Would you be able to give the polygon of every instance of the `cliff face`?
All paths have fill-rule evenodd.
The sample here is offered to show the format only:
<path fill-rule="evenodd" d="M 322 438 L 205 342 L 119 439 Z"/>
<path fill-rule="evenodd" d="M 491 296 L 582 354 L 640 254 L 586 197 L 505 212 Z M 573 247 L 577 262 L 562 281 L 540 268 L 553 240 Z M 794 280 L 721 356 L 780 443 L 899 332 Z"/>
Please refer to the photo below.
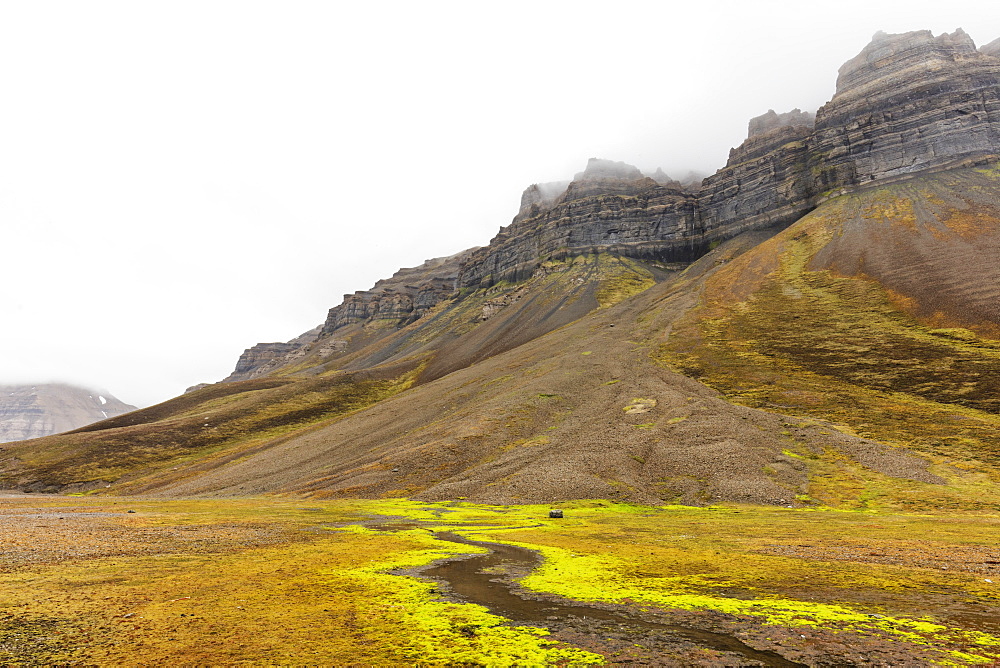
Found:
<path fill-rule="evenodd" d="M 288 342 L 259 343 L 243 352 L 239 359 L 233 372 L 222 382 L 233 382 L 257 377 L 270 372 L 300 357 L 305 346 L 315 340 L 321 328 L 317 327 Z M 199 389 L 205 385 L 199 385 L 188 389 L 189 392 Z"/>
<path fill-rule="evenodd" d="M 328 336 L 340 327 L 357 322 L 382 321 L 389 326 L 402 326 L 419 318 L 441 301 L 454 295 L 460 265 L 476 248 L 452 256 L 428 260 L 418 267 L 401 269 L 388 279 L 378 281 L 370 290 L 345 295 L 343 303 L 331 309 L 321 329 L 320 337 Z"/>
<path fill-rule="evenodd" d="M 770 123 L 760 120 L 774 114 L 770 112 L 750 121 L 749 137 L 739 147 L 732 149 L 726 167 L 705 179 L 697 197 L 698 213 L 705 236 L 714 239 L 729 237 L 745 230 L 790 223 L 808 211 L 814 205 L 811 199 L 813 186 L 807 165 L 809 152 L 808 143 L 813 130 L 808 117 L 793 116 L 787 123 Z"/>
<path fill-rule="evenodd" d="M 544 261 L 598 252 L 670 263 L 691 263 L 718 242 L 749 230 L 787 226 L 830 197 L 874 182 L 885 183 L 948 167 L 984 163 L 1000 155 L 1000 39 L 979 49 L 962 30 L 936 37 L 926 30 L 896 35 L 876 34 L 870 44 L 840 68 L 835 96 L 814 115 L 797 109 L 782 114 L 771 110 L 749 122 L 747 140 L 731 151 L 726 166 L 700 181 L 685 177 L 683 185 L 657 170 L 650 178 L 626 163 L 594 159 L 572 181 L 532 185 L 523 193 L 519 213 L 484 247 L 401 271 L 367 291 L 346 295 L 343 303 L 332 309 L 318 334 L 286 344 L 261 344 L 246 351 L 230 381 L 263 374 L 304 354 L 303 346 L 351 324 L 398 328 L 421 317 L 435 305 L 465 289 L 487 288 L 502 281 L 518 281 L 531 277 Z"/>
<path fill-rule="evenodd" d="M 288 342 L 259 343 L 243 352 L 234 371 L 224 382 L 233 382 L 262 376 L 305 356 L 310 346 L 320 339 L 330 338 L 337 330 L 352 324 L 368 324 L 387 330 L 398 329 L 422 317 L 440 302 L 456 294 L 458 271 L 462 261 L 471 253 L 479 249 L 472 249 L 452 256 L 428 260 L 417 267 L 400 269 L 391 278 L 378 281 L 370 290 L 345 295 L 343 303 L 330 309 L 324 324 Z M 326 347 L 332 351 L 338 348 L 338 341 L 333 341 Z"/>
<path fill-rule="evenodd" d="M 41 384 L 30 386 L 0 386 L 0 443 L 31 439 L 71 430 L 137 409 L 106 393 L 102 394 L 81 388 L 58 384 Z"/>
<path fill-rule="evenodd" d="M 809 141 L 816 191 L 855 185 L 951 165 L 962 159 L 1000 153 L 1000 58 L 976 49 L 972 39 L 960 29 L 954 33 L 934 37 L 928 30 L 896 35 L 877 34 L 862 52 L 840 68 L 835 97 L 817 111 L 815 136 Z"/>
<path fill-rule="evenodd" d="M 518 216 L 492 240 L 489 246 L 470 256 L 460 273 L 461 286 L 477 287 L 530 275 L 540 260 L 553 255 L 568 255 L 604 249 L 633 257 L 685 262 L 695 260 L 714 241 L 751 229 L 786 225 L 810 211 L 832 191 L 1000 155 L 1000 40 L 979 50 L 962 30 L 935 37 L 928 30 L 896 35 L 877 34 L 869 46 L 840 69 L 835 97 L 814 115 L 796 109 L 780 115 L 772 110 L 750 121 L 747 141 L 731 151 L 727 165 L 691 192 L 664 178 L 648 179 L 631 166 L 594 159 L 558 197 L 543 198 L 537 185 L 526 191 Z"/>
<path fill-rule="evenodd" d="M 591 158 L 585 171 L 578 174 L 559 196 L 547 201 L 537 197 L 537 185 L 528 189 L 522 199 L 522 207 L 512 224 L 502 229 L 489 245 L 470 254 L 462 265 L 459 280 L 460 287 L 485 287 L 502 280 L 521 280 L 530 276 L 540 261 L 591 252 L 615 252 L 633 257 L 661 257 L 674 239 L 683 248 L 684 240 L 698 237 L 695 197 L 678 187 L 658 183 L 630 165 Z M 679 261 L 688 257 L 683 253 L 677 253 Z"/>

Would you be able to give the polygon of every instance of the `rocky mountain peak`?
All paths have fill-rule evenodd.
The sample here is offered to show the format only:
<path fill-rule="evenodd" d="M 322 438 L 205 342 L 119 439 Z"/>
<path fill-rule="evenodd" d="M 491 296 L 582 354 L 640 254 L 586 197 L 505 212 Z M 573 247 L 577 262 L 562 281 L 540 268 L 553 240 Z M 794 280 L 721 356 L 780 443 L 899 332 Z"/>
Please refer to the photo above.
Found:
<path fill-rule="evenodd" d="M 796 108 L 788 112 L 779 114 L 770 108 L 766 113 L 751 119 L 748 125 L 748 138 L 767 133 L 778 128 L 787 127 L 801 127 L 812 129 L 815 122 L 815 114 Z"/>
<path fill-rule="evenodd" d="M 37 438 L 78 428 L 135 410 L 135 406 L 125 404 L 105 391 L 100 392 L 63 384 L 38 384 L 0 386 L 0 443 Z"/>
<path fill-rule="evenodd" d="M 597 158 L 590 158 L 584 171 L 574 175 L 574 181 L 586 181 L 610 179 L 627 180 L 636 180 L 644 178 L 642 172 L 637 168 L 624 162 Z"/>
<path fill-rule="evenodd" d="M 540 211 L 552 205 L 558 197 L 565 192 L 570 182 L 565 180 L 560 182 L 537 183 L 528 187 L 522 194 L 518 216 L 536 215 Z"/>
<path fill-rule="evenodd" d="M 568 202 L 601 194 L 608 195 L 634 194 L 637 188 L 658 187 L 657 182 L 646 176 L 636 167 L 624 162 L 595 158 L 590 158 L 585 170 L 576 174 L 563 195 L 559 198 L 558 202 Z"/>
<path fill-rule="evenodd" d="M 836 88 L 837 95 L 853 89 L 858 89 L 915 67 L 927 70 L 935 70 L 945 64 L 977 57 L 981 55 L 970 36 L 960 28 L 953 33 L 944 33 L 936 37 L 928 30 L 916 31 L 900 34 L 889 34 L 879 31 L 873 37 L 871 42 L 855 57 L 848 61 L 840 68 Z"/>
<path fill-rule="evenodd" d="M 980 53 L 991 56 L 1000 57 L 1000 38 L 999 38 L 979 48 Z"/>
<path fill-rule="evenodd" d="M 660 185 L 671 185 L 675 184 L 680 185 L 680 183 L 674 179 L 673 179 L 659 167 L 649 176 Z"/>
<path fill-rule="evenodd" d="M 537 183 L 523 191 L 518 215 L 484 247 L 401 271 L 369 290 L 356 292 L 331 310 L 319 333 L 287 343 L 262 344 L 246 351 L 231 381 L 265 374 L 313 350 L 341 351 L 355 330 L 392 332 L 431 313 L 433 308 L 446 299 L 503 282 L 530 279 L 543 262 L 583 254 L 610 253 L 677 266 L 695 261 L 721 241 L 747 231 L 787 226 L 834 194 L 880 182 L 887 183 L 940 169 L 985 164 L 1000 157 L 1000 57 L 1000 39 L 979 50 L 963 30 L 935 37 L 929 30 L 893 35 L 882 33 L 840 69 L 837 94 L 814 114 L 796 108 L 781 114 L 772 109 L 748 122 L 748 138 L 731 152 L 726 166 L 709 176 L 691 174 L 676 181 L 659 169 L 649 177 L 629 163 L 593 157 L 571 182 Z"/>

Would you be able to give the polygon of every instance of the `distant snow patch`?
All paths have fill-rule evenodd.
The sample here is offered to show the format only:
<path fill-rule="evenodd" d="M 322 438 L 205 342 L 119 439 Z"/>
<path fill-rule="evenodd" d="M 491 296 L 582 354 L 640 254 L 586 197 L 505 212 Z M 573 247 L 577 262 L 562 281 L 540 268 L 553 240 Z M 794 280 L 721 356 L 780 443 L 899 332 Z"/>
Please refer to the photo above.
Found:
<path fill-rule="evenodd" d="M 107 401 L 103 396 L 99 395 L 99 397 L 98 397 L 102 405 L 103 405 L 107 403 Z"/>

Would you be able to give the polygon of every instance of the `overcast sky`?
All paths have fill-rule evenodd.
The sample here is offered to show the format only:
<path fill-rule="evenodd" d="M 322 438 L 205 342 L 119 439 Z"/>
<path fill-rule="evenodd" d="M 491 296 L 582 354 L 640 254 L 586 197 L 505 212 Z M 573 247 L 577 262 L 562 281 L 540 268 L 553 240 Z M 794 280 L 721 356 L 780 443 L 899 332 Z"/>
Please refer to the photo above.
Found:
<path fill-rule="evenodd" d="M 522 189 L 532 183 L 571 178 L 592 157 L 622 160 L 648 170 L 715 172 L 746 135 L 747 120 L 768 110 L 815 109 L 832 96 L 838 67 L 867 44 L 873 33 L 930 29 L 936 34 L 962 27 L 981 45 L 1000 36 L 1000 14 L 994 2 L 775 2 L 607 2 L 211 2 L 80 2 L 0 1 L 0 222 L 3 232 L 2 325 L 0 329 L 0 384 L 62 380 L 104 390 L 141 407 L 176 396 L 193 383 L 218 381 L 230 372 L 242 350 L 259 341 L 286 341 L 320 323 L 346 292 L 364 289 L 400 268 L 487 242 L 515 214 Z"/>

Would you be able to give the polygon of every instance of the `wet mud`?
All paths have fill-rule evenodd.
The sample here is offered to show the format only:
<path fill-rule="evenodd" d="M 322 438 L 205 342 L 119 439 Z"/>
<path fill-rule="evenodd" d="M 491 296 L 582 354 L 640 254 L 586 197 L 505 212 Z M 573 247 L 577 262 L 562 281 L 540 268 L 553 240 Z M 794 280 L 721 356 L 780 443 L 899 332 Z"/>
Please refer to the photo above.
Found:
<path fill-rule="evenodd" d="M 629 646 L 632 653 L 636 647 L 643 647 L 662 657 L 660 650 L 666 650 L 678 658 L 694 650 L 707 649 L 722 653 L 720 665 L 758 665 L 778 667 L 794 667 L 807 665 L 788 660 L 775 651 L 755 649 L 732 635 L 681 625 L 643 619 L 623 611 L 547 598 L 536 598 L 519 589 L 511 574 L 524 575 L 539 565 L 542 559 L 536 552 L 515 546 L 471 540 L 450 532 L 437 532 L 434 537 L 449 542 L 484 547 L 492 551 L 488 554 L 444 561 L 419 571 L 419 575 L 444 585 L 451 594 L 461 600 L 485 606 L 492 612 L 520 624 L 544 626 L 554 633 L 553 637 L 580 645 L 587 645 L 586 636 L 599 637 L 599 646 L 605 649 L 610 645 Z M 635 656 L 639 663 L 648 663 L 653 658 L 647 650 L 644 657 Z"/>

